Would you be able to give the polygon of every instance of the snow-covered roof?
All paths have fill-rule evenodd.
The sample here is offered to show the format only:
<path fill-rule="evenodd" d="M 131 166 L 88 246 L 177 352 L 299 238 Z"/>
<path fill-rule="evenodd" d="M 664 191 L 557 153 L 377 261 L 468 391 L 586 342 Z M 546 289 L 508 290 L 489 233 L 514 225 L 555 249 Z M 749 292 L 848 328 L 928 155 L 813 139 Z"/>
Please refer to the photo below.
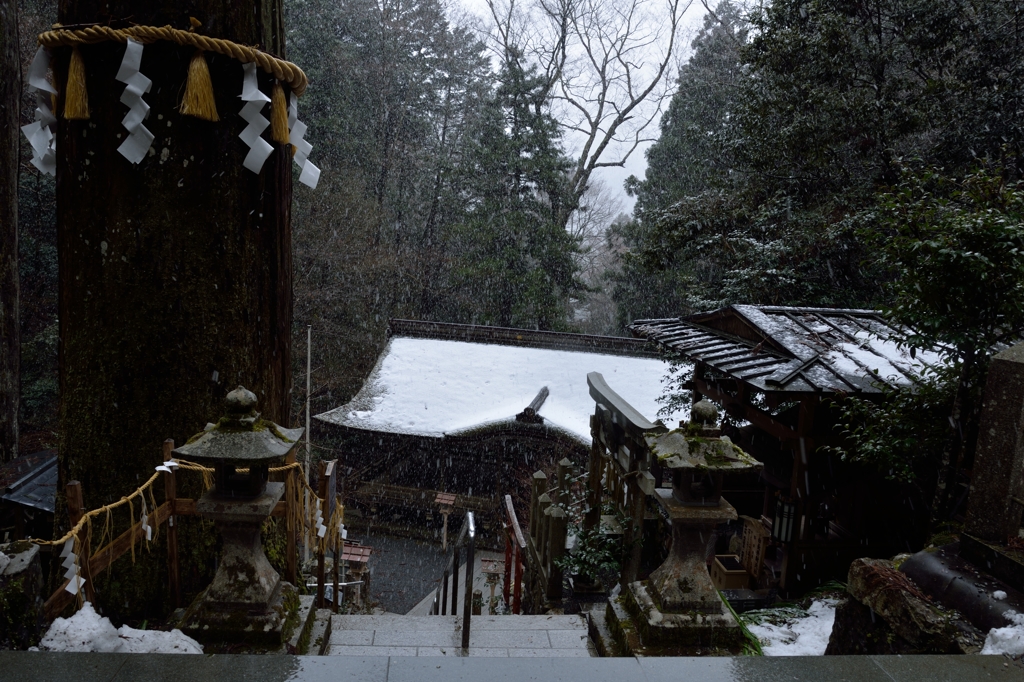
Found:
<path fill-rule="evenodd" d="M 587 384 L 587 373 L 600 372 L 610 386 L 639 411 L 653 421 L 657 417 L 668 364 L 659 358 L 561 349 L 527 347 L 453 340 L 392 336 L 360 392 L 348 404 L 316 416 L 321 421 L 354 429 L 434 437 L 454 436 L 514 421 L 545 386 L 550 392 L 537 413 L 549 425 L 585 444 L 591 443 L 589 418 L 596 408 Z M 534 333 L 521 329 L 520 339 Z M 681 417 L 673 414 L 665 423 Z"/>
<path fill-rule="evenodd" d="M 906 385 L 918 379 L 932 366 L 940 365 L 944 360 L 938 352 L 917 351 L 914 357 L 896 344 L 900 334 L 874 310 L 809 308 L 770 306 L 734 305 L 715 311 L 680 318 L 636 321 L 629 329 L 636 335 L 654 341 L 667 349 L 695 362 L 701 362 L 720 372 L 748 383 L 764 392 L 803 392 L 878 393 L 881 385 Z"/>

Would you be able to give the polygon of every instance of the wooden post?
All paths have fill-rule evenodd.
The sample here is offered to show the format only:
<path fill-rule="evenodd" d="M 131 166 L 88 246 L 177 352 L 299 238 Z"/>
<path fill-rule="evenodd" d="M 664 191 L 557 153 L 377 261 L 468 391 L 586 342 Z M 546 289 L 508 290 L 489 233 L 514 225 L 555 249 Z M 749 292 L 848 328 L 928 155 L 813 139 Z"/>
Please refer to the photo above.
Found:
<path fill-rule="evenodd" d="M 341 597 L 339 590 L 340 586 L 339 574 L 343 551 L 343 540 L 339 531 L 335 534 L 334 543 L 333 578 L 333 613 L 337 614 L 339 611 L 339 605 Z"/>
<path fill-rule="evenodd" d="M 96 605 L 95 594 L 90 563 L 91 553 L 90 542 L 87 534 L 82 534 L 79 538 L 79 562 L 80 574 L 85 581 L 85 599 Z M 66 496 L 69 512 L 69 521 L 72 527 L 81 521 L 85 513 L 81 483 L 76 480 L 68 483 L 66 487 Z"/>
<path fill-rule="evenodd" d="M 547 565 L 549 554 L 548 549 L 549 527 L 549 520 L 548 511 L 553 508 L 552 502 L 548 494 L 544 493 L 538 498 L 537 515 L 537 535 L 535 541 L 540 560 L 543 568 Z"/>
<path fill-rule="evenodd" d="M 634 476 L 624 483 L 624 492 L 628 493 L 626 500 L 630 510 L 630 531 L 624 535 L 624 541 L 628 542 L 629 552 L 626 565 L 622 573 L 622 589 L 626 589 L 629 583 L 638 579 L 642 553 L 642 540 L 645 506 L 645 494 L 638 484 L 637 480 Z"/>
<path fill-rule="evenodd" d="M 600 525 L 601 507 L 601 471 L 603 446 L 600 441 L 600 427 L 601 423 L 597 415 L 591 415 L 591 427 L 592 441 L 588 465 L 587 496 L 587 508 L 583 522 L 583 529 L 589 531 L 596 529 Z"/>
<path fill-rule="evenodd" d="M 519 614 L 521 611 L 522 575 L 523 571 L 521 551 L 520 547 L 516 546 L 514 549 L 514 569 L 513 597 L 511 606 L 513 614 Z"/>
<path fill-rule="evenodd" d="M 170 472 L 164 472 L 163 477 L 164 482 L 165 500 L 169 507 L 169 514 L 167 522 L 167 547 L 168 569 L 168 582 L 170 594 L 175 608 L 179 608 L 181 604 L 180 573 L 177 538 L 176 499 L 176 474 L 173 466 Z M 166 439 L 162 445 L 163 462 L 173 460 L 174 439 Z"/>
<path fill-rule="evenodd" d="M 507 510 L 506 512 L 507 521 L 504 525 L 505 535 L 504 565 L 502 587 L 502 596 L 503 600 L 506 604 L 510 604 L 510 594 L 512 571 L 513 549 L 513 530 L 511 524 L 511 518 L 507 516 Z"/>
<path fill-rule="evenodd" d="M 298 577 L 297 564 L 297 537 L 299 530 L 296 526 L 294 512 L 296 480 L 296 469 L 290 469 L 286 475 L 285 481 L 286 527 L 286 581 L 296 586 Z M 292 464 L 296 462 L 296 455 L 294 447 L 286 456 L 285 463 Z"/>
<path fill-rule="evenodd" d="M 548 482 L 547 477 L 541 470 L 535 471 L 532 478 L 531 499 L 529 527 L 529 535 L 536 539 L 538 535 L 538 528 L 541 520 L 539 517 L 543 510 L 538 510 L 539 499 L 541 495 L 545 494 Z"/>
<path fill-rule="evenodd" d="M 556 564 L 556 560 L 564 556 L 567 533 L 567 524 L 568 518 L 564 510 L 559 507 L 552 506 L 548 511 L 550 519 L 550 530 L 548 536 L 548 573 L 546 589 L 546 595 L 549 600 L 560 601 L 562 596 L 562 584 L 563 572 Z"/>
<path fill-rule="evenodd" d="M 450 511 L 446 508 L 442 508 L 441 513 L 443 517 L 443 524 L 442 547 L 442 551 L 446 553 L 447 547 L 447 540 L 448 520 Z"/>

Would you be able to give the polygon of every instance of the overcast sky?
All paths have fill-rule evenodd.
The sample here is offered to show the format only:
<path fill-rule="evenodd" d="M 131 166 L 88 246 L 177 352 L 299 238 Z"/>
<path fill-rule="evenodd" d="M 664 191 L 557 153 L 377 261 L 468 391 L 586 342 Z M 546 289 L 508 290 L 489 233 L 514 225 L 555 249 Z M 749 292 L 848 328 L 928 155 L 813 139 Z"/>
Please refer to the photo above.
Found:
<path fill-rule="evenodd" d="M 624 182 L 631 174 L 643 179 L 646 166 L 644 152 L 651 143 L 646 143 L 637 148 L 631 155 L 624 167 L 604 168 L 596 170 L 594 175 L 621 204 L 621 210 L 626 213 L 631 213 L 635 201 L 626 194 L 623 188 Z M 684 59 L 689 53 L 689 46 L 695 31 L 701 24 L 705 11 L 702 5 L 694 1 L 684 17 L 683 26 L 677 44 L 680 48 L 676 53 Z M 453 4 L 461 5 L 466 11 L 480 18 L 484 25 L 491 25 L 490 13 L 485 0 L 453 0 Z M 644 133 L 653 138 L 658 136 L 657 120 Z M 606 159 L 612 159 L 617 150 L 610 147 L 606 153 Z M 565 142 L 572 152 L 572 138 L 566 138 Z M 672 68 L 669 73 L 673 82 L 677 68 Z"/>

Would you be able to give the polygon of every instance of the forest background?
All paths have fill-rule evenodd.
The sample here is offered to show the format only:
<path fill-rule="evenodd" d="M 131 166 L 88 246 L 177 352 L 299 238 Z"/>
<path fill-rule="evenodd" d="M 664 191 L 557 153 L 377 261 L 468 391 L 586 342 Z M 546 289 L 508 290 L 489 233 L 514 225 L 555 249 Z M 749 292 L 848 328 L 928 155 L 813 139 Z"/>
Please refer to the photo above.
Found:
<path fill-rule="evenodd" d="M 951 363 L 913 391 L 895 392 L 885 408 L 852 400 L 847 409 L 853 456 L 907 481 L 928 466 L 951 472 L 968 465 L 989 347 L 1016 336 L 1024 325 L 1024 198 L 1018 186 L 1024 160 L 1024 2 L 968 0 L 779 0 L 711 5 L 687 52 L 677 44 L 684 4 L 670 0 L 547 0 L 533 4 L 495 3 L 489 26 L 437 0 L 286 0 L 287 57 L 304 68 L 312 83 L 300 109 L 323 174 L 315 192 L 296 184 L 293 212 L 295 290 L 295 415 L 303 406 L 306 325 L 314 332 L 312 412 L 336 407 L 356 392 L 378 356 L 390 317 L 622 335 L 633 318 L 677 316 L 733 303 L 879 308 L 914 332 L 903 340 L 909 349 L 941 347 Z M 22 142 L 19 182 L 22 453 L 54 445 L 57 378 L 56 235 L 52 178 L 37 173 Z M 616 164 L 646 138 L 654 138 L 645 178 L 629 178 L 626 189 L 637 200 L 632 215 L 621 215 L 593 173 L 603 165 Z M 19 29 L 24 73 L 34 51 L 34 39 L 57 15 L 51 0 L 21 0 Z M 30 122 L 34 102 L 23 94 L 22 124 Z"/>

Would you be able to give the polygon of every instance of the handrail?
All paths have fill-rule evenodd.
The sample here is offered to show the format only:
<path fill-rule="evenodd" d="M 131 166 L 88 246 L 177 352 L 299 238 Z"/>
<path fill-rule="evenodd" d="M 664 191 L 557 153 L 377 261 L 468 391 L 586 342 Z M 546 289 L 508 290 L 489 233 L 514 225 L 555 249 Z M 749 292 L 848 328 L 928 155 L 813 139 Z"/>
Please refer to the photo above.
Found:
<path fill-rule="evenodd" d="M 475 556 L 475 542 L 476 530 L 474 513 L 467 510 L 465 520 L 455 541 L 451 543 L 449 555 L 446 561 L 441 581 L 435 593 L 431 609 L 431 615 L 447 615 L 448 589 L 449 576 L 452 580 L 451 597 L 451 615 L 457 616 L 458 573 L 461 548 L 465 543 L 466 549 L 466 578 L 462 635 L 462 648 L 467 649 L 469 644 L 472 607 L 473 575 Z"/>

